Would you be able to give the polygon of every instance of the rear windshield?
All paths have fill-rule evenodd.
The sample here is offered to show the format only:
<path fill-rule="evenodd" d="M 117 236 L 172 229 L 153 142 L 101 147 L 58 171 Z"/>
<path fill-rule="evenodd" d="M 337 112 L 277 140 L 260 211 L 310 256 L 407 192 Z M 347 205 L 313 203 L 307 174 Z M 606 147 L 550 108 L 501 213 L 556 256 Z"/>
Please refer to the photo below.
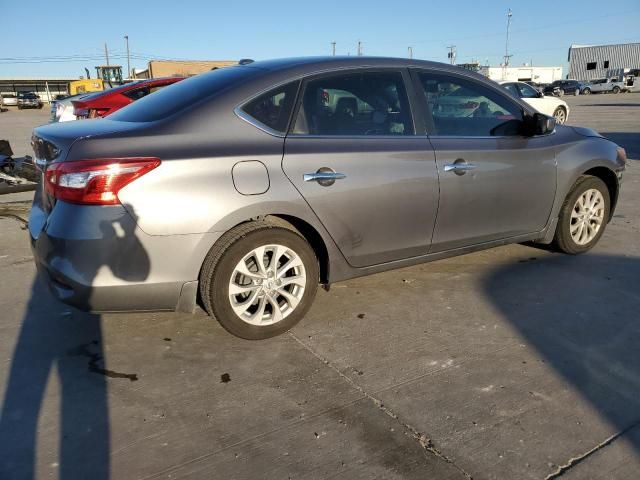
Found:
<path fill-rule="evenodd" d="M 235 66 L 218 69 L 204 74 L 198 75 L 176 83 L 160 90 L 133 103 L 109 116 L 113 120 L 131 122 L 148 122 L 158 120 L 173 114 L 205 98 L 223 90 L 234 84 L 242 83 L 256 73 L 256 69 L 246 66 Z"/>

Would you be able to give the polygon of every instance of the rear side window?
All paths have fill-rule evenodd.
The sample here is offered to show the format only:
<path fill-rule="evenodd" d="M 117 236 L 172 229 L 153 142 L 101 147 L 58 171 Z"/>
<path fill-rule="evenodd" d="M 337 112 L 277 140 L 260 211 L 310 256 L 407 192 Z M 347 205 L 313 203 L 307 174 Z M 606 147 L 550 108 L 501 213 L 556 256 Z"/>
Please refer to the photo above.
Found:
<path fill-rule="evenodd" d="M 146 96 L 109 116 L 111 120 L 133 122 L 146 122 L 155 121 L 176 113 L 206 98 L 223 91 L 232 86 L 247 80 L 256 74 L 260 70 L 247 66 L 233 66 L 219 69 L 183 80 L 161 90 L 152 95 Z"/>
<path fill-rule="evenodd" d="M 294 129 L 295 134 L 360 136 L 393 135 L 414 135 L 409 105 L 402 75 L 398 70 L 385 72 L 350 72 L 312 80 L 307 83 Z"/>
<path fill-rule="evenodd" d="M 247 115 L 264 126 L 278 133 L 286 133 L 298 88 L 299 82 L 296 81 L 291 83 L 281 86 L 261 95 L 243 106 L 242 109 Z"/>
<path fill-rule="evenodd" d="M 439 136 L 507 136 L 520 134 L 523 116 L 523 112 L 520 106 L 494 90 L 481 84 L 455 76 L 444 74 L 420 72 L 418 77 L 423 88 L 429 111 L 432 117 L 434 129 L 433 134 Z"/>
<path fill-rule="evenodd" d="M 143 87 L 141 88 L 133 89 L 126 92 L 123 92 L 123 95 L 135 101 L 140 99 L 149 94 L 149 88 L 147 87 Z"/>

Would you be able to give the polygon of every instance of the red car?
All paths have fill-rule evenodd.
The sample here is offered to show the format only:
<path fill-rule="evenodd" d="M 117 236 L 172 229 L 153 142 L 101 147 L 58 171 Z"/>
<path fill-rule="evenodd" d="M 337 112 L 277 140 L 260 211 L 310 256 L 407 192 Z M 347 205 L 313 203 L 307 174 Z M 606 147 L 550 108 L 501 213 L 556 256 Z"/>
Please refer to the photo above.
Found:
<path fill-rule="evenodd" d="M 78 100 L 73 100 L 74 114 L 77 119 L 104 117 L 137 100 L 155 91 L 184 79 L 186 77 L 170 77 L 138 81 L 130 83 L 101 92 L 84 96 Z"/>

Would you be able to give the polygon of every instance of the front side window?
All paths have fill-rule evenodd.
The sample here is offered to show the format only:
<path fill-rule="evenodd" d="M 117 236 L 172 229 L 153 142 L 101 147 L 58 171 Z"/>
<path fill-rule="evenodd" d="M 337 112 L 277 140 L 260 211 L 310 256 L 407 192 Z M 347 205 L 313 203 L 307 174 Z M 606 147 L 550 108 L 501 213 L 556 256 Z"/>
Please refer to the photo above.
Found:
<path fill-rule="evenodd" d="M 513 96 L 517 98 L 520 97 L 520 93 L 517 88 L 515 84 L 511 83 L 503 85 L 506 90 L 510 92 Z"/>
<path fill-rule="evenodd" d="M 299 82 L 297 81 L 276 88 L 259 96 L 242 107 L 242 109 L 245 113 L 265 126 L 279 133 L 286 133 L 289 121 L 294 104 Z"/>
<path fill-rule="evenodd" d="M 519 83 L 518 85 L 520 92 L 520 97 L 523 98 L 537 98 L 538 96 L 538 91 L 532 87 L 524 83 Z"/>
<path fill-rule="evenodd" d="M 443 74 L 420 72 L 418 77 L 423 89 L 429 111 L 433 120 L 433 135 L 440 136 L 499 136 L 520 135 L 523 117 L 523 112 L 520 106 L 499 93 L 478 83 L 455 76 Z"/>
<path fill-rule="evenodd" d="M 352 72 L 311 80 L 306 85 L 293 132 L 295 134 L 360 136 L 399 135 L 414 135 L 409 105 L 401 72 L 393 72 Z"/>

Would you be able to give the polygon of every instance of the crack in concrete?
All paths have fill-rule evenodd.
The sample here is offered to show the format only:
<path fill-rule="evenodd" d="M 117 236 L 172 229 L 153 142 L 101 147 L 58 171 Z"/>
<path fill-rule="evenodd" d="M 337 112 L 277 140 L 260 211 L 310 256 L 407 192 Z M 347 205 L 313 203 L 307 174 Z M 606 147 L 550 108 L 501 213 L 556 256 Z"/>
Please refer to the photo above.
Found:
<path fill-rule="evenodd" d="M 428 437 L 420 432 L 413 426 L 401 420 L 399 416 L 379 399 L 370 393 L 337 368 L 332 362 L 317 352 L 308 344 L 289 331 L 289 336 L 324 364 L 330 368 L 365 397 L 371 401 L 379 409 L 388 416 L 395 420 L 400 425 L 401 425 L 407 434 L 419 443 L 425 453 L 430 453 L 440 459 L 451 465 L 469 480 L 473 480 L 472 475 L 467 472 L 439 450 Z"/>
<path fill-rule="evenodd" d="M 0 217 L 7 218 L 15 220 L 19 223 L 20 223 L 21 227 L 23 230 L 27 228 L 28 222 L 23 218 L 15 214 L 2 212 L 0 210 Z"/>
<path fill-rule="evenodd" d="M 637 420 L 621 431 L 609 437 L 588 451 L 576 457 L 572 457 L 568 462 L 563 465 L 558 467 L 556 471 L 548 475 L 544 480 L 552 480 L 558 478 L 596 452 L 606 447 L 636 427 L 640 425 L 640 420 Z"/>

